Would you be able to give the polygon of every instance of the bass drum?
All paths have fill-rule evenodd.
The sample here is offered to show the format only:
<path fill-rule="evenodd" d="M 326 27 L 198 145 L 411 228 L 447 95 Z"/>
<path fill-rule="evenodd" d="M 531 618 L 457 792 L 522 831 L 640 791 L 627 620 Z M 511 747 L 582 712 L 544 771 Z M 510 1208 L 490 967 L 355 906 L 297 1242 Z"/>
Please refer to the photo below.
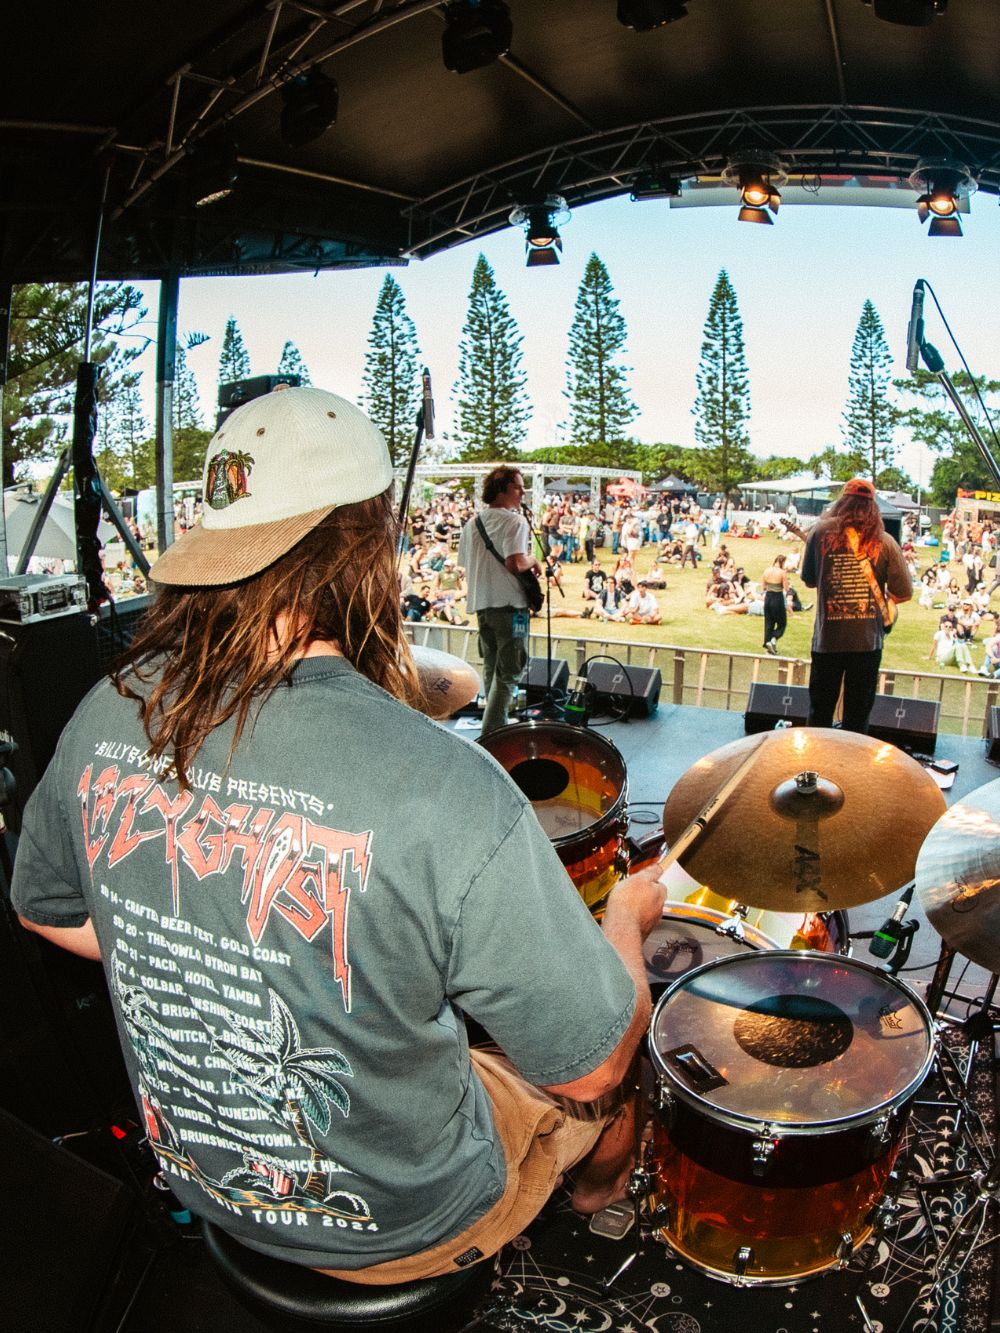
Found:
<path fill-rule="evenodd" d="M 593 732 L 555 722 L 537 721 L 500 728 L 487 734 L 479 742 L 504 768 L 531 803 L 540 822 L 584 902 L 596 917 L 601 915 L 610 890 L 627 870 L 626 854 L 628 782 L 622 754 L 609 740 Z"/>
<path fill-rule="evenodd" d="M 677 1254 L 709 1276 L 738 1285 L 790 1284 L 846 1261 L 871 1232 L 871 1220 L 896 1156 L 912 1099 L 929 1072 L 933 1055 L 932 1022 L 925 1005 L 904 983 L 870 965 L 835 955 L 792 951 L 750 951 L 710 962 L 678 979 L 661 997 L 653 1014 L 648 1047 L 659 1087 L 653 1135 L 654 1207 L 662 1205 L 662 1234 Z"/>

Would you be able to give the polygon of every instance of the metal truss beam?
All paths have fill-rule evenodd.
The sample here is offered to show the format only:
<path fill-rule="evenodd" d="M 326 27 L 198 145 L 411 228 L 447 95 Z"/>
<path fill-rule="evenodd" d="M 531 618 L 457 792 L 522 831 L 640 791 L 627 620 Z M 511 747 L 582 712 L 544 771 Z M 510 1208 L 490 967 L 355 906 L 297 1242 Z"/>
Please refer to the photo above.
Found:
<path fill-rule="evenodd" d="M 421 257 L 508 226 L 509 209 L 552 193 L 564 196 L 572 207 L 624 193 L 635 174 L 654 168 L 680 178 L 715 179 L 741 150 L 755 149 L 779 156 L 794 185 L 800 176 L 813 188 L 826 176 L 874 176 L 906 181 L 922 158 L 950 158 L 966 165 L 986 193 L 1000 194 L 1000 123 L 897 108 L 827 105 L 807 105 L 727 110 L 650 121 L 569 140 L 459 180 L 403 209 L 411 227 L 407 257 Z"/>

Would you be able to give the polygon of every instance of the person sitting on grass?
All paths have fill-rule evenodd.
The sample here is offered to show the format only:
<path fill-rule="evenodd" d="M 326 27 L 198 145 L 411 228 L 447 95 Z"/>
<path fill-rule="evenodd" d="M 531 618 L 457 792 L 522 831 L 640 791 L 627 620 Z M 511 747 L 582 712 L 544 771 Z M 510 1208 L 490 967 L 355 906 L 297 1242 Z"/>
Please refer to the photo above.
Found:
<path fill-rule="evenodd" d="M 650 568 L 645 577 L 646 585 L 651 588 L 662 589 L 666 589 L 666 581 L 661 562 L 661 554 L 658 552 L 654 559 Z"/>
<path fill-rule="evenodd" d="M 627 617 L 630 624 L 642 624 L 657 625 L 661 623 L 662 617 L 655 598 L 648 588 L 646 580 L 640 579 L 635 590 L 629 598 L 627 606 Z"/>
<path fill-rule="evenodd" d="M 955 626 L 951 618 L 942 615 L 938 630 L 934 633 L 931 651 L 927 659 L 934 658 L 940 670 L 956 664 L 961 672 L 973 671 L 974 667 L 967 643 L 957 637 Z"/>
<path fill-rule="evenodd" d="M 622 607 L 622 597 L 614 575 L 609 575 L 603 591 L 600 596 L 594 609 L 595 614 L 600 620 L 622 622 L 624 618 Z"/>
<path fill-rule="evenodd" d="M 607 575 L 601 568 L 599 561 L 595 557 L 584 577 L 582 596 L 585 604 L 581 614 L 585 618 L 592 617 L 594 610 L 594 604 L 598 601 L 607 581 Z"/>

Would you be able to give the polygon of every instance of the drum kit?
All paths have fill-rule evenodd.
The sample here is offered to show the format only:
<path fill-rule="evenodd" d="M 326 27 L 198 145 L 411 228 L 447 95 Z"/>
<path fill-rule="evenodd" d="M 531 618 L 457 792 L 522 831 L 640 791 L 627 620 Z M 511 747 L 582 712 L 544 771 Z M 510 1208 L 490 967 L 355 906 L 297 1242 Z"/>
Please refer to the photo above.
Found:
<path fill-rule="evenodd" d="M 993 973 L 1000 971 L 1000 780 L 946 811 L 940 788 L 922 766 L 895 746 L 846 731 L 797 727 L 747 737 L 713 751 L 681 775 L 663 808 L 662 880 L 674 893 L 684 880 L 694 891 L 665 901 L 662 919 L 645 943 L 645 962 L 655 1003 L 637 1092 L 646 1129 L 630 1184 L 638 1245 L 644 1223 L 683 1260 L 704 1274 L 736 1286 L 780 1286 L 847 1265 L 860 1246 L 887 1225 L 897 1208 L 888 1186 L 913 1101 L 933 1066 L 954 1090 L 938 1025 L 955 1020 L 937 1012 L 957 952 Z M 547 721 L 510 725 L 481 740 L 528 797 L 580 895 L 597 918 L 615 881 L 630 869 L 627 847 L 628 782 L 624 760 L 609 739 L 587 730 Z M 903 889 L 914 881 L 923 909 L 944 943 L 926 1000 L 895 974 L 903 957 L 884 967 L 853 958 L 847 911 Z M 1000 1164 L 990 1166 L 976 1148 L 982 1170 L 970 1174 L 982 1216 L 1000 1196 Z M 964 1218 L 941 1248 L 933 1275 L 940 1282 L 973 1223 Z M 981 1009 L 988 1015 L 997 979 L 994 975 Z"/>

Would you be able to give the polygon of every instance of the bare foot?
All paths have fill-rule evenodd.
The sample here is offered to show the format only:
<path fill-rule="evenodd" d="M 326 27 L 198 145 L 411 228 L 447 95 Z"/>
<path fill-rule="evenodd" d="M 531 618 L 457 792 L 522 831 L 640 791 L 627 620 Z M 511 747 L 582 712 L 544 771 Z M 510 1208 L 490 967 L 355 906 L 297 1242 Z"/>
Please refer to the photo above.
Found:
<path fill-rule="evenodd" d="M 583 1179 L 575 1188 L 570 1198 L 571 1207 L 580 1214 L 591 1215 L 627 1197 L 627 1187 L 632 1163 L 628 1163 L 618 1178 L 602 1188 L 591 1184 Z"/>

